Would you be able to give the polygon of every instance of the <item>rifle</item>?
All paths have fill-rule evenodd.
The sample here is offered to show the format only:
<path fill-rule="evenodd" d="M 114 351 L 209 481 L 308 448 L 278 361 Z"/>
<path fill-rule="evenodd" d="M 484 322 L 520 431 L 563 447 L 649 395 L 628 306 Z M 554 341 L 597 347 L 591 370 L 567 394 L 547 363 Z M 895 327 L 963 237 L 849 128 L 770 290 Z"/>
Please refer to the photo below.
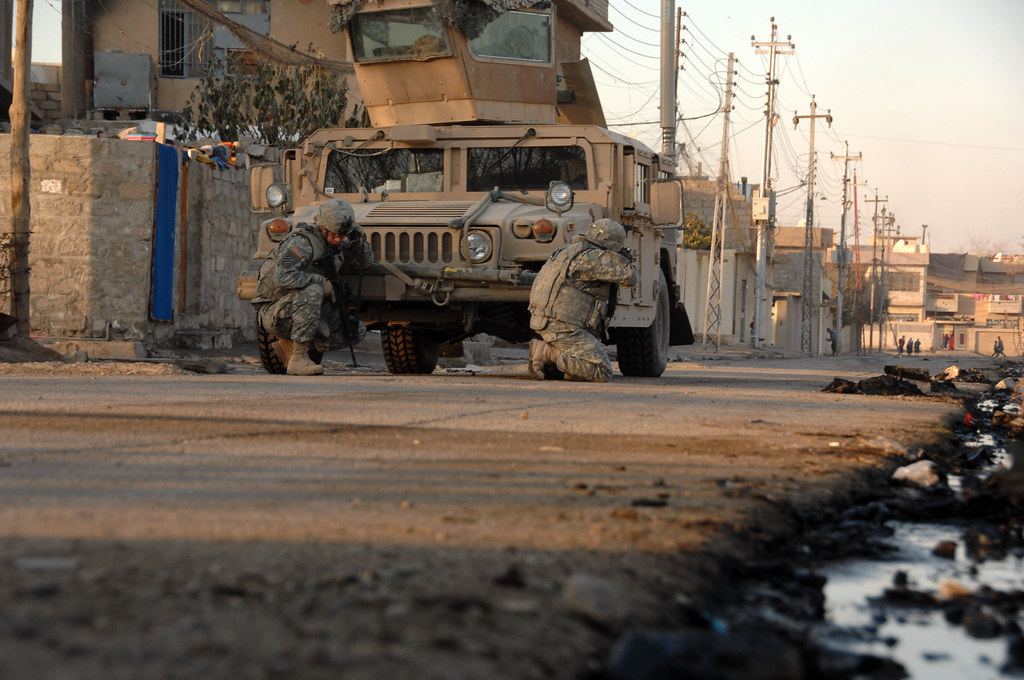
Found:
<path fill-rule="evenodd" d="M 354 349 L 354 344 L 359 340 L 359 313 L 361 305 L 362 285 L 365 266 L 360 257 L 360 266 L 358 280 L 358 291 L 354 298 L 349 283 L 340 281 L 334 253 L 323 258 L 317 263 L 326 278 L 332 285 L 334 292 L 334 304 L 342 323 L 342 335 L 350 350 L 353 368 L 358 366 Z M 350 315 L 350 308 L 354 310 Z"/>
<path fill-rule="evenodd" d="M 611 284 L 610 291 L 605 317 L 602 328 L 602 340 L 606 342 L 610 340 L 609 325 L 611 319 L 615 313 L 617 305 L 617 300 L 619 288 L 619 284 Z M 628 248 L 624 247 L 619 252 L 631 265 L 635 260 L 632 251 Z"/>

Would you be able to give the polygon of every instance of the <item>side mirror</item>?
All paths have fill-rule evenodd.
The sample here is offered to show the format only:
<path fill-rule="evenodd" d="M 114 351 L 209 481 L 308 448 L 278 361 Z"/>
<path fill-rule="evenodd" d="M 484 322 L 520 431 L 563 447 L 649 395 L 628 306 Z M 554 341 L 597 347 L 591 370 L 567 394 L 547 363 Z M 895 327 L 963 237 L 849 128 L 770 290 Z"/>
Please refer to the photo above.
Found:
<path fill-rule="evenodd" d="M 652 221 L 654 225 L 660 228 L 682 228 L 684 220 L 684 210 L 682 182 L 678 179 L 652 180 L 651 189 L 651 203 Z"/>

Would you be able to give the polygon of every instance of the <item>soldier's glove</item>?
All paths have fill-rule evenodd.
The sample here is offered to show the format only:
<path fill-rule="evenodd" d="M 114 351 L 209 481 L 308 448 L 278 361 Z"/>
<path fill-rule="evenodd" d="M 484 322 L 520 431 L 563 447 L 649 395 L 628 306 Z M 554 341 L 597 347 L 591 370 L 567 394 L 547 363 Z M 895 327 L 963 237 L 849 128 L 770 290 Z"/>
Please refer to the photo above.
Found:
<path fill-rule="evenodd" d="M 634 263 L 635 259 L 631 250 L 627 247 L 623 247 L 618 253 L 623 256 L 629 263 Z"/>
<path fill-rule="evenodd" d="M 322 277 L 320 284 L 323 290 L 324 294 L 324 298 L 332 301 L 335 299 L 335 295 L 333 286 L 329 280 L 325 277 Z"/>

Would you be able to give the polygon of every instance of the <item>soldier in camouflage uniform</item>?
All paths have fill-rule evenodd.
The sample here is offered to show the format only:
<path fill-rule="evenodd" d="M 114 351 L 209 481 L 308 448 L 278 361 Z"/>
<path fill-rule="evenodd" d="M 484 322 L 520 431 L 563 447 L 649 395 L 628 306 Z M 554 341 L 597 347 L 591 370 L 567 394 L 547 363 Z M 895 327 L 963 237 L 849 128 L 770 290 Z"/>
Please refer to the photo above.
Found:
<path fill-rule="evenodd" d="M 532 286 L 530 298 L 531 327 L 541 337 L 531 341 L 529 368 L 531 376 L 540 380 L 545 379 L 545 367 L 553 364 L 569 379 L 606 383 L 612 375 L 612 366 L 606 350 L 601 341 L 613 284 L 630 287 L 638 283 L 638 271 L 624 248 L 625 230 L 618 222 L 605 218 L 595 222 L 584 235 L 574 237 L 570 244 L 555 251 L 541 269 Z"/>
<path fill-rule="evenodd" d="M 368 264 L 373 258 L 372 250 L 364 238 L 361 227 L 355 224 L 353 210 L 345 200 L 331 199 L 321 205 L 312 225 L 300 222 L 283 241 L 277 245 L 262 264 L 258 275 L 257 294 L 252 301 L 262 326 L 279 338 L 293 341 L 293 351 L 287 366 L 288 375 L 316 375 L 324 373 L 322 366 L 310 359 L 309 352 L 311 346 L 321 351 L 337 349 L 362 338 L 366 327 L 359 321 L 357 338 L 346 338 L 344 321 L 333 303 L 335 292 L 323 269 L 325 258 L 334 257 L 339 269 L 342 263 Z"/>

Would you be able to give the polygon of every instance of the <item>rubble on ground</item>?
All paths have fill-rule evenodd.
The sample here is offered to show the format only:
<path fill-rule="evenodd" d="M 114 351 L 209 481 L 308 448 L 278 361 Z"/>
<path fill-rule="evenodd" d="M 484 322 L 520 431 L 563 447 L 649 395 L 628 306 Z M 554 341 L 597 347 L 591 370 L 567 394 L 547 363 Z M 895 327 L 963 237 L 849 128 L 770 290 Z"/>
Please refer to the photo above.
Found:
<path fill-rule="evenodd" d="M 963 368 L 956 365 L 951 365 L 932 378 L 933 381 L 948 381 L 968 383 L 987 383 L 990 381 L 981 370 L 970 368 Z"/>
<path fill-rule="evenodd" d="M 882 369 L 886 375 L 891 375 L 902 380 L 912 380 L 926 382 L 931 382 L 931 377 L 927 369 L 922 368 L 887 365 Z"/>
<path fill-rule="evenodd" d="M 887 396 L 908 395 L 919 396 L 925 393 L 913 382 L 896 378 L 890 375 L 883 375 L 854 382 L 837 377 L 828 385 L 820 390 L 826 392 L 844 394 L 859 394 L 877 396 Z"/>
<path fill-rule="evenodd" d="M 895 481 L 909 483 L 925 488 L 934 487 L 943 483 L 943 476 L 937 465 L 933 461 L 924 459 L 911 464 L 896 469 L 892 475 L 892 480 Z"/>
<path fill-rule="evenodd" d="M 860 394 L 878 396 L 900 396 L 935 395 L 960 396 L 961 390 L 956 384 L 991 385 L 991 381 L 982 370 L 951 365 L 932 376 L 927 369 L 894 365 L 885 365 L 883 375 L 856 381 L 848 380 L 837 377 L 820 391 L 844 394 Z M 1018 382 L 1011 376 L 997 383 L 994 389 L 1005 390 L 1015 390 L 1015 399 L 1019 402 L 1024 391 L 1024 384 Z M 927 384 L 927 388 L 922 390 L 921 383 Z"/>

